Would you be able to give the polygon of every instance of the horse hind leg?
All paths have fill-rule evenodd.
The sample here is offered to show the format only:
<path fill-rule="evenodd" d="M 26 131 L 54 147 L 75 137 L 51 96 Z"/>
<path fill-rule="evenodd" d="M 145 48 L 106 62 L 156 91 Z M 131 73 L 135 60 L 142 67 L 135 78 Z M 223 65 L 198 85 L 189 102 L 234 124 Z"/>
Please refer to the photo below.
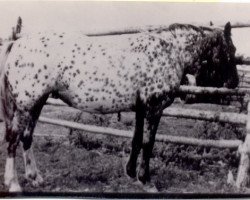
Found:
<path fill-rule="evenodd" d="M 33 151 L 32 145 L 32 137 L 31 135 L 33 131 L 30 131 L 30 130 L 29 126 L 25 131 L 22 139 L 23 145 L 23 154 L 25 169 L 25 176 L 27 180 L 31 181 L 31 182 L 33 186 L 37 186 L 43 183 L 43 179 L 41 175 L 40 176 L 40 172 L 37 167 Z"/>
<path fill-rule="evenodd" d="M 4 180 L 5 185 L 8 187 L 10 192 L 20 192 L 21 188 L 19 183 L 17 174 L 16 169 L 16 161 L 15 163 L 16 151 L 17 147 L 20 141 L 20 139 L 25 129 L 25 124 L 27 124 L 28 119 L 27 114 L 17 110 L 15 110 L 14 113 L 13 118 L 11 121 L 11 126 L 6 127 L 6 139 L 8 143 L 7 153 L 7 157 L 5 169 Z"/>
<path fill-rule="evenodd" d="M 34 128 L 35 128 L 36 124 L 42 109 L 48 97 L 48 95 L 46 95 L 40 99 L 34 107 L 31 112 L 31 117 L 29 122 L 24 132 L 23 136 L 21 140 L 23 144 L 23 155 L 25 167 L 25 175 L 27 180 L 30 180 L 33 186 L 37 186 L 43 183 L 43 179 L 37 167 L 33 151 L 32 144 Z"/>

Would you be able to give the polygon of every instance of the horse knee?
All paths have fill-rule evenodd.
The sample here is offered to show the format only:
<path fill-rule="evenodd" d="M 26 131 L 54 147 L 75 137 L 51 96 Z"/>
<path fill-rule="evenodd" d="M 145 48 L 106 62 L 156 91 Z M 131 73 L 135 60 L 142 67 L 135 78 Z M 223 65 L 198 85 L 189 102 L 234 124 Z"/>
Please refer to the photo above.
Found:
<path fill-rule="evenodd" d="M 6 140 L 9 144 L 8 148 L 8 152 L 9 156 L 15 156 L 15 152 L 18 145 L 20 141 L 20 139 L 22 139 L 26 124 L 26 117 L 21 115 L 23 114 L 21 113 L 16 112 L 12 121 L 11 127 L 8 127 L 6 130 Z"/>

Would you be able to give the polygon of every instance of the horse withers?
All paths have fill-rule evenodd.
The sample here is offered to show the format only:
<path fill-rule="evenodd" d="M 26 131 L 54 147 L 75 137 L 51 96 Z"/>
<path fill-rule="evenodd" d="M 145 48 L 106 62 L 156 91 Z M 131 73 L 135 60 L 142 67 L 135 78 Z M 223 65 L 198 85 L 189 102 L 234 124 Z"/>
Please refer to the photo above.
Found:
<path fill-rule="evenodd" d="M 6 165 L 4 179 L 9 191 L 21 191 L 17 176 L 15 159 L 17 147 L 21 139 L 23 146 L 23 153 L 25 164 L 25 172 L 27 179 L 31 180 L 34 185 L 40 184 L 43 180 L 37 168 L 32 149 L 32 135 L 41 111 L 49 95 L 52 94 L 71 106 L 92 113 L 113 113 L 123 111 L 135 111 L 136 122 L 134 135 L 132 141 L 132 148 L 126 168 L 126 173 L 133 178 L 137 177 L 144 184 L 150 181 L 149 164 L 150 158 L 154 144 L 158 125 L 164 109 L 172 104 L 182 80 L 186 74 L 193 74 L 197 79 L 207 76 L 230 88 L 236 87 L 238 83 L 238 77 L 234 59 L 235 55 L 235 48 L 231 39 L 231 27 L 228 22 L 223 30 L 215 29 L 206 34 L 203 29 L 190 25 L 176 24 L 165 30 L 160 30 L 135 34 L 128 34 L 111 36 L 93 37 L 84 36 L 80 33 L 50 32 L 23 36 L 14 42 L 9 50 L 6 60 L 2 65 L 3 71 L 1 75 L 1 105 L 6 126 L 6 140 L 8 144 Z M 142 148 L 142 157 L 138 172 L 136 173 L 137 158 Z M 211 63 L 206 70 L 201 64 L 204 60 Z M 204 70 L 211 71 L 213 76 L 208 73 L 203 73 Z"/>

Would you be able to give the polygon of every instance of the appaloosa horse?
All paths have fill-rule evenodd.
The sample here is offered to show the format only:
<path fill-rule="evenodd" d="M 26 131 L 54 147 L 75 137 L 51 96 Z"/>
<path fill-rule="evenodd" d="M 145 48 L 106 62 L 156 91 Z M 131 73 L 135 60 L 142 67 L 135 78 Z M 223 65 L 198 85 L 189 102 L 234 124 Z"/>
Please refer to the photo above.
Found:
<path fill-rule="evenodd" d="M 235 88 L 239 82 L 235 62 L 235 48 L 231 39 L 231 27 L 229 22 L 222 31 L 217 29 L 206 32 L 201 28 L 190 25 L 174 24 L 169 29 L 135 34 L 128 34 L 116 36 L 90 37 L 75 33 L 56 32 L 42 33 L 23 36 L 9 45 L 5 52 L 8 56 L 2 64 L 3 71 L 1 75 L 1 104 L 6 125 L 6 139 L 8 143 L 8 153 L 4 178 L 9 191 L 21 191 L 17 176 L 15 159 L 17 147 L 21 139 L 23 146 L 23 152 L 25 164 L 26 177 L 35 185 L 43 181 L 37 168 L 31 146 L 32 142 L 32 134 L 41 111 L 49 95 L 52 94 L 61 99 L 69 105 L 87 112 L 98 113 L 110 113 L 132 110 L 136 112 L 136 123 L 131 152 L 126 168 L 127 174 L 131 177 L 136 177 L 136 164 L 139 152 L 143 149 L 138 178 L 143 184 L 150 180 L 149 169 L 149 163 L 157 129 L 163 110 L 172 103 L 180 85 L 181 81 L 186 74 L 193 74 L 198 80 L 200 76 L 209 77 L 210 73 L 203 73 L 204 70 L 210 71 L 219 83 L 230 88 Z M 201 66 L 204 61 L 212 64 L 207 66 L 206 70 Z"/>

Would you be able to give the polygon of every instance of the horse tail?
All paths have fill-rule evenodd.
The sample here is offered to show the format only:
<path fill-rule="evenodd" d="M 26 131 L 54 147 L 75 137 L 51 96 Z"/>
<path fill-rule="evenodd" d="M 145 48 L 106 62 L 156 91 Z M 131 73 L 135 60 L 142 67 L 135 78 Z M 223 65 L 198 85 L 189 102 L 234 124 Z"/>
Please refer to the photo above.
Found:
<path fill-rule="evenodd" d="M 2 46 L 0 56 L 0 121 L 6 121 L 4 120 L 8 119 L 8 108 L 6 107 L 8 103 L 7 92 L 6 94 L 7 86 L 7 79 L 6 79 L 4 71 L 5 71 L 5 66 L 8 56 L 8 55 L 11 51 L 14 42 L 12 40 L 11 42 L 7 42 Z"/>
<path fill-rule="evenodd" d="M 14 42 L 15 41 L 9 41 L 11 42 L 7 42 L 3 44 L 0 51 L 1 51 L 0 54 L 0 77 L 2 73 L 7 59 L 8 55 L 10 52 L 13 46 Z"/>

